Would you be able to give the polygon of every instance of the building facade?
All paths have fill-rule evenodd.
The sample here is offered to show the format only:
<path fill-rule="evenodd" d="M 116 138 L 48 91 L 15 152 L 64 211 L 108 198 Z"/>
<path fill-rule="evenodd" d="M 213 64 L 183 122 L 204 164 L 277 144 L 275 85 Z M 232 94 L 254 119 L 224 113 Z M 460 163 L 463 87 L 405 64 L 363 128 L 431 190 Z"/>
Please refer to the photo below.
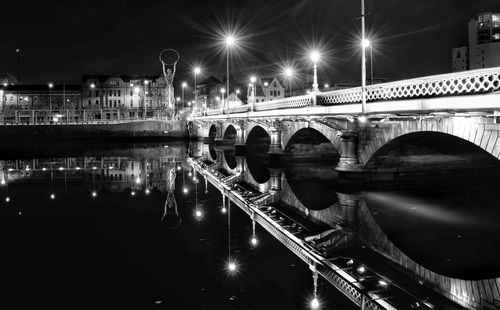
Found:
<path fill-rule="evenodd" d="M 500 13 L 485 12 L 477 15 L 469 21 L 468 28 L 468 46 L 456 48 L 452 50 L 452 65 L 453 71 L 473 70 L 476 69 L 500 66 Z"/>

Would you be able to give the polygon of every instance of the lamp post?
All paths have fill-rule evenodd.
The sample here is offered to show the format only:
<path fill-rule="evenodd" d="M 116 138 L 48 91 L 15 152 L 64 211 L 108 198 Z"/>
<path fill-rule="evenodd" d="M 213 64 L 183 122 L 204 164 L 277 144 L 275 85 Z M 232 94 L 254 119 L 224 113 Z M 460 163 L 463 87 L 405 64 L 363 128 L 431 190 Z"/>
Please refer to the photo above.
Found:
<path fill-rule="evenodd" d="M 48 85 L 49 89 L 49 117 L 51 116 L 52 106 L 52 102 L 51 91 L 54 85 L 51 81 Z"/>
<path fill-rule="evenodd" d="M 187 86 L 187 83 L 185 82 L 183 82 L 181 86 L 182 86 L 182 97 L 181 102 L 182 100 L 181 104 L 182 102 L 182 109 L 184 109 L 184 105 L 185 99 L 184 94 L 184 90 Z"/>
<path fill-rule="evenodd" d="M 20 61 L 21 51 L 20 49 L 16 49 L 17 68 L 17 82 L 19 83 L 21 82 L 20 71 Z"/>
<path fill-rule="evenodd" d="M 256 92 L 256 80 L 257 80 L 255 76 L 251 76 L 250 79 L 250 83 L 252 96 L 251 107 L 251 111 L 253 111 L 255 102 Z"/>
<path fill-rule="evenodd" d="M 194 106 L 196 106 L 197 100 L 197 75 L 200 74 L 201 70 L 199 67 L 195 67 L 194 70 Z"/>
<path fill-rule="evenodd" d="M 148 95 L 147 86 L 149 83 L 149 81 L 148 80 L 144 80 L 144 85 L 143 98 L 144 98 L 143 102 L 144 108 L 144 114 L 143 118 L 146 119 L 147 114 L 146 99 L 146 95 Z"/>
<path fill-rule="evenodd" d="M 285 68 L 285 75 L 287 78 L 289 85 L 290 97 L 292 96 L 292 92 L 291 81 L 293 74 L 293 69 L 291 68 Z"/>
<path fill-rule="evenodd" d="M 227 60 L 226 67 L 227 71 L 225 72 L 227 73 L 226 88 L 229 94 L 230 85 L 229 80 L 229 61 L 230 63 L 229 57 L 229 53 L 230 49 L 236 42 L 236 40 L 234 36 L 232 35 L 228 35 L 226 38 L 226 62 Z M 228 96 L 226 100 L 227 102 L 227 113 L 229 113 L 229 107 Z"/>
<path fill-rule="evenodd" d="M 312 59 L 314 66 L 313 64 L 314 71 L 312 88 L 312 92 L 317 93 L 315 92 L 319 92 L 317 74 L 317 62 L 319 61 L 320 57 L 320 55 L 318 51 L 312 51 L 310 57 L 311 55 L 311 61 Z"/>
<path fill-rule="evenodd" d="M 221 99 L 222 99 L 221 101 L 224 107 L 224 95 L 226 91 L 226 89 L 225 88 L 221 88 L 220 90 L 221 94 Z M 228 103 L 226 108 L 229 109 Z M 227 113 L 229 113 L 228 110 Z"/>
<path fill-rule="evenodd" d="M 362 115 L 364 115 L 366 110 L 366 53 L 366 49 L 369 45 L 369 41 L 365 39 L 365 7 L 364 0 L 361 0 L 361 24 L 362 46 L 361 77 L 361 81 L 362 85 L 361 87 L 362 111 Z"/>

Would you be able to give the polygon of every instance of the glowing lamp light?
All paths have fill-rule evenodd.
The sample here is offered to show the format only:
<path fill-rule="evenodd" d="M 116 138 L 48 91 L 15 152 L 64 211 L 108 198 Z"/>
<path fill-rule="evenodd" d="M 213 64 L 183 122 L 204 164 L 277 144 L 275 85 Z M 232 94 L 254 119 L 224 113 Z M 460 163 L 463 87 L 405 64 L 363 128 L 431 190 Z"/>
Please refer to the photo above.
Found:
<path fill-rule="evenodd" d="M 202 217 L 203 215 L 202 211 L 200 210 L 196 210 L 195 213 L 196 218 L 198 218 L 198 219 Z"/>
<path fill-rule="evenodd" d="M 236 89 L 235 93 L 236 91 L 236 94 L 240 94 L 240 89 Z"/>
<path fill-rule="evenodd" d="M 314 298 L 313 299 L 310 304 L 312 310 L 313 309 L 319 309 L 320 305 L 319 301 L 316 297 Z"/>
<path fill-rule="evenodd" d="M 285 75 L 288 77 L 291 77 L 293 74 L 293 69 L 291 68 L 285 68 L 284 73 L 285 71 Z"/>
<path fill-rule="evenodd" d="M 1 179 L 3 180 L 0 180 L 0 185 L 5 185 L 6 183 L 5 179 Z"/>
<path fill-rule="evenodd" d="M 325 88 L 329 88 L 329 84 L 325 84 L 324 86 Z"/>
<path fill-rule="evenodd" d="M 221 88 L 220 91 L 223 95 L 226 91 L 225 88 Z"/>
<path fill-rule="evenodd" d="M 53 193 L 51 194 L 50 195 L 50 199 L 53 199 L 51 200 L 55 199 L 55 194 Z"/>
<path fill-rule="evenodd" d="M 367 39 L 363 39 L 361 43 L 362 47 L 365 48 L 369 48 L 371 44 L 369 40 Z"/>
<path fill-rule="evenodd" d="M 264 86 L 267 87 L 269 86 L 269 83 L 268 82 L 264 82 Z"/>
<path fill-rule="evenodd" d="M 135 181 L 136 184 L 140 184 L 141 182 L 141 180 L 138 176 Z"/>
<path fill-rule="evenodd" d="M 6 203 L 10 202 L 10 197 L 6 197 L 5 200 L 5 202 L 8 202 Z"/>
<path fill-rule="evenodd" d="M 320 55 L 318 51 L 312 51 L 310 55 L 311 59 L 314 63 L 318 62 L 320 59 Z"/>
<path fill-rule="evenodd" d="M 46 171 L 47 170 L 44 166 L 42 169 L 42 171 Z"/>
<path fill-rule="evenodd" d="M 148 189 L 146 189 L 145 192 L 146 195 L 150 194 L 150 190 Z"/>
<path fill-rule="evenodd" d="M 178 102 L 182 99 L 180 97 L 176 97 L 176 101 Z"/>
<path fill-rule="evenodd" d="M 194 73 L 196 74 L 200 74 L 201 73 L 201 69 L 199 67 L 195 67 L 194 69 Z"/>
<path fill-rule="evenodd" d="M 177 170 L 180 171 L 181 170 L 181 166 L 177 166 Z"/>
<path fill-rule="evenodd" d="M 54 84 L 53 83 L 49 83 L 48 86 L 49 88 L 53 88 L 54 86 Z"/>
<path fill-rule="evenodd" d="M 237 270 L 237 266 L 235 262 L 229 261 L 227 267 L 229 272 L 233 273 L 234 272 Z"/>
<path fill-rule="evenodd" d="M 134 90 L 135 93 L 139 93 L 140 92 L 140 88 L 139 87 L 135 87 Z"/>
<path fill-rule="evenodd" d="M 90 86 L 90 88 L 94 89 L 95 88 L 95 84 L 93 83 L 91 83 Z"/>
<path fill-rule="evenodd" d="M 80 170 L 80 167 L 77 166 L 75 169 L 78 170 Z"/>
<path fill-rule="evenodd" d="M 188 193 L 188 189 L 187 188 L 183 188 L 183 191 L 186 195 Z"/>
<path fill-rule="evenodd" d="M 192 175 L 191 171 L 190 173 L 189 171 L 188 176 L 191 177 Z"/>
<path fill-rule="evenodd" d="M 224 214 L 228 213 L 227 212 L 227 208 L 226 207 L 222 207 L 221 212 Z"/>
<path fill-rule="evenodd" d="M 136 192 L 135 194 L 135 191 L 132 191 L 131 194 L 131 196 L 135 196 Z"/>
<path fill-rule="evenodd" d="M 361 266 L 362 267 L 357 268 L 357 271 L 360 273 L 364 273 L 365 271 L 365 267 Z"/>
<path fill-rule="evenodd" d="M 257 82 L 256 81 L 256 77 L 255 76 L 251 76 L 250 78 L 250 82 L 253 83 Z"/>
<path fill-rule="evenodd" d="M 236 40 L 234 36 L 232 35 L 227 35 L 225 39 L 226 45 L 230 47 L 231 46 L 233 46 L 236 42 Z"/>
<path fill-rule="evenodd" d="M 363 116 L 358 117 L 358 119 L 361 123 L 365 123 L 367 119 L 366 116 L 365 116 L 361 115 Z"/>
<path fill-rule="evenodd" d="M 182 82 L 181 87 L 182 85 L 182 89 L 183 88 L 187 87 L 187 83 L 186 82 Z"/>
<path fill-rule="evenodd" d="M 93 166 L 92 169 L 95 170 L 98 168 L 95 166 Z"/>
<path fill-rule="evenodd" d="M 95 197 L 93 198 L 97 197 L 97 192 L 96 191 L 92 191 L 92 197 Z"/>
<path fill-rule="evenodd" d="M 59 167 L 60 172 L 61 171 L 65 169 L 63 167 Z"/>
<path fill-rule="evenodd" d="M 387 282 L 383 280 L 379 280 L 378 283 L 379 285 L 383 287 L 387 287 L 388 285 L 388 283 Z"/>

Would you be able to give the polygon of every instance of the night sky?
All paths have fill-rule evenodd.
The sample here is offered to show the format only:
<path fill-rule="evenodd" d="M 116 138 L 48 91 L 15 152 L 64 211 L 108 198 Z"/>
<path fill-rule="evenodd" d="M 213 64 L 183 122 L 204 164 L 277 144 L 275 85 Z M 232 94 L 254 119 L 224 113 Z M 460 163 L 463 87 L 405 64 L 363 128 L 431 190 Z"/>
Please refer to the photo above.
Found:
<path fill-rule="evenodd" d="M 82 74 L 160 74 L 161 70 L 158 55 L 163 48 L 176 48 L 181 54 L 177 78 L 180 83 L 194 64 L 200 64 L 206 75 L 214 75 L 221 78 L 225 71 L 225 51 L 216 45 L 217 31 L 228 24 L 235 26 L 243 37 L 241 47 L 233 53 L 231 74 L 244 81 L 252 74 L 265 75 L 277 74 L 281 62 L 293 60 L 299 71 L 308 72 L 312 66 L 305 56 L 309 47 L 320 46 L 324 57 L 319 64 L 320 80 L 328 83 L 358 82 L 360 59 L 356 41 L 360 31 L 360 2 L 353 0 L 285 0 L 221 1 L 217 0 L 147 1 L 89 1 L 38 1 L 28 5 L 25 1 L 9 1 L 2 3 L 0 59 L 0 72 L 16 73 L 16 48 L 22 49 L 21 76 L 23 83 L 68 82 L 79 82 Z M 467 44 L 467 21 L 477 13 L 487 11 L 500 12 L 500 0 L 366 0 L 367 12 L 367 28 L 374 42 L 374 62 L 375 76 L 393 80 L 447 72 L 451 72 L 451 48 Z"/>

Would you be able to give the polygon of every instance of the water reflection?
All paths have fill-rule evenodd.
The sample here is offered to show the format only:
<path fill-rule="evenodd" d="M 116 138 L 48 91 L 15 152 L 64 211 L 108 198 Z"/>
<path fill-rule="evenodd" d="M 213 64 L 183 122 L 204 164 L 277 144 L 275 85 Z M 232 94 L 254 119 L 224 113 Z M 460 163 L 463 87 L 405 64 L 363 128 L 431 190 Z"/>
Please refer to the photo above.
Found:
<path fill-rule="evenodd" d="M 490 279 L 500 276 L 500 251 L 496 245 L 500 243 L 500 229 L 497 224 L 500 217 L 495 195 L 500 185 L 495 179 L 488 178 L 471 180 L 461 173 L 440 176 L 438 183 L 432 175 L 427 178 L 421 175 L 402 176 L 391 183 L 370 184 L 358 187 L 339 182 L 335 168 L 336 162 L 298 162 L 288 161 L 277 166 L 265 160 L 266 156 L 262 154 L 243 154 L 243 172 L 241 176 L 228 182 L 232 173 L 222 159 L 212 161 L 204 158 L 202 153 L 199 157 L 224 176 L 222 180 L 241 193 L 242 198 L 265 207 L 266 213 L 294 234 L 298 235 L 325 257 L 338 260 L 342 257 L 350 257 L 358 265 L 356 277 L 368 270 L 387 270 L 392 263 L 399 265 L 396 269 L 464 305 L 470 303 L 472 291 L 457 292 L 456 287 L 465 280 L 473 287 L 475 280 Z M 439 304 L 439 296 L 434 296 L 434 302 Z M 419 306 L 412 303 L 412 308 Z"/>
<path fill-rule="evenodd" d="M 343 268 L 353 279 L 381 290 L 393 299 L 391 279 L 398 283 L 402 271 L 429 286 L 453 282 L 456 278 L 470 280 L 492 278 L 499 275 L 499 212 L 496 207 L 497 183 L 481 184 L 475 179 L 473 187 L 467 179 L 465 184 L 434 188 L 422 185 L 414 189 L 352 188 L 339 183 L 334 161 L 289 163 L 276 165 L 264 154 L 235 154 L 234 150 L 193 143 L 189 148 L 170 146 L 155 147 L 145 150 L 133 149 L 79 157 L 60 157 L 0 160 L 0 193 L 3 204 L 16 205 L 18 215 L 42 214 L 45 208 L 56 207 L 58 212 L 99 206 L 100 211 L 108 209 L 111 214 L 126 211 L 140 223 L 144 214 L 153 214 L 155 219 L 141 227 L 163 223 L 170 230 L 155 231 L 158 235 L 169 234 L 178 246 L 175 251 L 186 252 L 183 257 L 196 265 L 200 256 L 210 261 L 202 266 L 214 274 L 222 270 L 240 276 L 232 278 L 246 281 L 253 261 L 259 262 L 256 274 L 261 272 L 271 260 L 276 267 L 274 250 L 266 250 L 266 246 L 279 244 L 266 234 L 260 233 L 254 214 L 244 215 L 228 198 L 228 191 L 250 203 L 260 206 L 263 213 L 315 251 Z M 315 292 L 307 301 L 320 300 L 321 285 L 317 288 L 317 274 L 314 266 L 305 266 L 307 280 L 301 279 L 301 288 L 307 282 L 307 292 Z M 200 162 L 226 186 L 214 189 L 206 176 L 197 172 L 187 159 L 186 155 Z M 199 241 L 201 249 L 191 245 L 182 248 L 190 240 Z M 110 215 L 102 226 L 117 224 Z M 33 201 L 48 202 L 35 209 Z M 435 296 L 427 300 L 439 305 Z M 400 265 L 394 269 L 388 261 Z M 439 286 L 443 290 L 451 290 L 449 286 Z"/>

